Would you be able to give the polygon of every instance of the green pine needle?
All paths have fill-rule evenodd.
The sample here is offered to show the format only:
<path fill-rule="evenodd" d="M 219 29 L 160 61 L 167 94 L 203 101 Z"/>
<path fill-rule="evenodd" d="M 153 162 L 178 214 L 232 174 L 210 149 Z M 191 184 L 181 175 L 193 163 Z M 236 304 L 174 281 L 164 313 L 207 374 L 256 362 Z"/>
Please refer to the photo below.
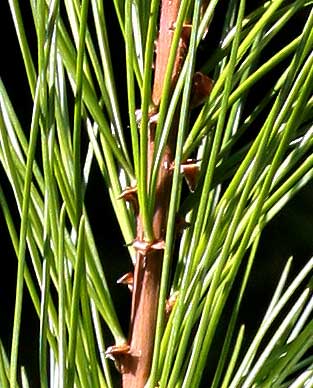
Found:
<path fill-rule="evenodd" d="M 221 1 L 182 0 L 169 56 L 154 143 L 153 163 L 148 173 L 148 115 L 151 102 L 155 42 L 157 38 L 160 1 L 120 0 L 105 2 L 97 0 L 33 1 L 28 5 L 32 19 L 27 21 L 17 1 L 8 0 L 32 104 L 32 122 L 27 124 L 10 99 L 12 91 L 4 76 L 0 81 L 0 162 L 12 191 L 0 182 L 0 205 L 18 263 L 11 349 L 6 349 L 0 340 L 0 387 L 31 386 L 28 371 L 19 365 L 21 328 L 27 324 L 22 309 L 24 294 L 29 291 L 39 322 L 38 368 L 41 387 L 116 387 L 114 365 L 105 355 L 106 346 L 124 344 L 127 338 L 120 325 L 121 315 L 109 280 L 108 263 L 112 258 L 97 246 L 92 218 L 84 198 L 97 168 L 102 180 L 97 189 L 108 195 L 125 243 L 125 260 L 128 265 L 137 258 L 132 242 L 136 236 L 136 212 L 121 197 L 123 190 L 136 186 L 145 240 L 153 241 L 152 216 L 157 193 L 157 181 L 160 164 L 175 114 L 179 116 L 174 158 L 172 188 L 166 230 L 166 236 L 151 373 L 147 385 L 152 388 L 213 386 L 229 388 L 263 386 L 292 387 L 311 386 L 313 381 L 311 348 L 313 303 L 311 282 L 313 262 L 310 258 L 296 274 L 291 271 L 297 258 L 287 261 L 263 319 L 252 337 L 249 325 L 241 321 L 241 304 L 249 292 L 264 228 L 313 177 L 313 56 L 313 20 L 312 1 L 304 0 L 260 2 L 252 6 L 243 0 Z M 201 106 L 190 111 L 193 73 L 199 69 L 214 79 L 213 90 Z M 187 14 L 192 23 L 188 52 L 173 91 L 170 87 L 176 51 Z M 196 191 L 185 194 L 181 163 L 193 158 L 198 170 Z M 114 52 L 117 34 L 125 45 L 125 63 L 116 63 Z M 168 296 L 176 300 L 169 316 L 163 316 Z M 35 31 L 37 48 L 29 41 L 28 22 Z M 187 223 L 179 235 L 176 229 L 177 215 Z M 117 80 L 123 76 L 124 90 L 119 90 Z M 226 326 L 222 321 L 229 303 Z M 105 343 L 108 331 L 113 343 Z M 137 109 L 141 109 L 141 119 L 138 123 Z M 260 84 L 264 91 L 257 95 Z"/>

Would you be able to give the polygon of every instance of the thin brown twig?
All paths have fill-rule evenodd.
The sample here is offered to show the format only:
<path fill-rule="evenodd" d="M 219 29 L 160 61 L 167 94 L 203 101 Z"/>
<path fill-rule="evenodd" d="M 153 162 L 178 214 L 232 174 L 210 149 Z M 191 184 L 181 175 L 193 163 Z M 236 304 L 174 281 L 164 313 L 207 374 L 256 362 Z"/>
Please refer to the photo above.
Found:
<path fill-rule="evenodd" d="M 137 250 L 132 297 L 131 319 L 128 344 L 120 349 L 113 349 L 114 355 L 120 365 L 123 376 L 123 388 L 143 388 L 148 378 L 150 372 L 153 350 L 157 310 L 163 255 L 163 250 L 172 179 L 172 168 L 178 121 L 176 117 L 173 122 L 170 135 L 160 164 L 156 189 L 156 197 L 152 223 L 154 236 L 154 243 L 148 243 L 144 241 L 144 232 L 139 211 L 137 218 L 137 234 L 134 246 Z M 174 28 L 180 5 L 180 0 L 161 0 L 160 26 L 157 47 L 154 80 L 152 92 L 152 100 L 155 106 L 159 106 L 162 96 L 163 84 L 174 32 Z M 188 38 L 187 34 L 182 34 L 176 56 L 171 83 L 172 90 L 176 83 L 188 43 Z M 150 176 L 154 150 L 155 123 L 151 123 L 149 127 L 148 172 L 147 176 Z"/>

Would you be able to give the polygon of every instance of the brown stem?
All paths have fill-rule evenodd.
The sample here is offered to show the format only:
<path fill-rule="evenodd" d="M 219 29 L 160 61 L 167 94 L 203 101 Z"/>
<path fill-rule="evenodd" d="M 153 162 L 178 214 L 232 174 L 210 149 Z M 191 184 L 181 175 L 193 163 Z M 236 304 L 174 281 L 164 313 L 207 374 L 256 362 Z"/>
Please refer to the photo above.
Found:
<path fill-rule="evenodd" d="M 168 62 L 175 26 L 180 4 L 180 0 L 163 0 L 162 4 L 160 20 L 160 27 L 156 51 L 155 71 L 152 99 L 155 106 L 159 106 L 162 94 L 164 79 Z M 176 82 L 186 53 L 187 43 L 189 35 L 189 28 L 183 28 L 182 36 L 179 44 L 173 69 L 171 84 L 173 88 Z"/>
<path fill-rule="evenodd" d="M 140 218 L 138 217 L 137 241 L 143 245 L 142 250 L 138 248 L 134 277 L 134 284 L 132 298 L 131 325 L 130 329 L 129 342 L 130 348 L 127 354 L 124 355 L 122 363 L 123 369 L 123 387 L 139 388 L 143 388 L 146 382 L 150 372 L 154 340 L 156 317 L 163 256 L 163 244 L 167 215 L 172 175 L 170 169 L 172 157 L 169 146 L 163 157 L 158 180 L 155 210 L 153 220 L 153 230 L 156 243 L 150 245 L 143 242 L 144 235 Z"/>
<path fill-rule="evenodd" d="M 162 245 L 164 245 L 167 218 L 172 180 L 171 166 L 173 161 L 173 150 L 176 141 L 177 119 L 173 123 L 172 130 L 161 161 L 157 184 L 156 199 L 153 218 L 154 243 L 148 243 L 144 242 L 144 232 L 141 221 L 140 212 L 137 218 L 137 235 L 136 240 L 137 256 L 135 268 L 132 299 L 131 320 L 128 347 L 118 355 L 123 374 L 123 388 L 143 388 L 148 378 L 150 372 L 154 341 L 157 310 L 163 255 Z M 153 104 L 158 107 L 161 99 L 165 73 L 171 46 L 175 24 L 181 0 L 163 0 L 161 6 L 160 25 L 155 66 L 155 72 L 152 96 Z M 173 87 L 177 79 L 183 59 L 182 53 L 187 45 L 187 39 L 183 35 L 177 53 L 171 82 Z M 149 129 L 148 168 L 148 176 L 150 176 L 154 147 L 155 124 L 150 124 Z"/>

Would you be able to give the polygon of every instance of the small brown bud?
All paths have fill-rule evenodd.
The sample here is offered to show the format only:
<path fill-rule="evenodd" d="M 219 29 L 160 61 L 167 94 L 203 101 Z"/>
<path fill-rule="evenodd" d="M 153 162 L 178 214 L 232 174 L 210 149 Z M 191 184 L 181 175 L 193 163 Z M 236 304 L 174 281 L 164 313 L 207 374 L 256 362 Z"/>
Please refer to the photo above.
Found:
<path fill-rule="evenodd" d="M 130 291 L 132 292 L 133 288 L 133 281 L 134 283 L 133 274 L 132 272 L 129 272 L 125 274 L 116 281 L 119 284 L 127 285 Z"/>
<path fill-rule="evenodd" d="M 194 108 L 202 104 L 207 98 L 210 94 L 212 90 L 213 86 L 213 80 L 207 76 L 200 72 L 196 72 L 193 77 L 193 81 L 191 93 L 190 108 Z"/>

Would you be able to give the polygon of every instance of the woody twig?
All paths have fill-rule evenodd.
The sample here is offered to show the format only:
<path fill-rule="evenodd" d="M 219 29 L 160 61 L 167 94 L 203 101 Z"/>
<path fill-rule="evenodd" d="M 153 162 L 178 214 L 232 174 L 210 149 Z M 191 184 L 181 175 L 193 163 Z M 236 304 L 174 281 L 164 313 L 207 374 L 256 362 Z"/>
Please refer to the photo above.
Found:
<path fill-rule="evenodd" d="M 171 166 L 173 161 L 173 150 L 175 143 L 176 128 L 173 128 L 164 152 L 160 165 L 156 190 L 156 197 L 152 223 L 154 238 L 153 243 L 145 243 L 144 238 L 144 232 L 139 211 L 137 219 L 137 234 L 134 247 L 137 251 L 132 297 L 131 318 L 129 337 L 128 343 L 129 347 L 119 356 L 119 360 L 123 375 L 123 388 L 143 388 L 149 376 L 153 351 L 157 310 L 157 303 L 159 292 L 163 254 L 163 250 L 172 178 Z M 163 0 L 161 4 L 160 26 L 157 44 L 154 79 L 152 93 L 152 101 L 155 106 L 159 106 L 162 96 L 163 85 L 174 32 L 174 28 L 181 0 Z M 177 80 L 183 59 L 182 54 L 182 46 L 187 47 L 187 37 L 182 36 L 173 71 L 171 83 L 173 88 Z M 154 149 L 154 140 L 156 123 L 151 123 L 149 127 L 148 168 L 148 176 L 150 175 Z"/>
<path fill-rule="evenodd" d="M 133 189 L 128 190 L 121 196 L 126 200 L 130 200 L 134 205 L 134 209 L 137 215 L 137 235 L 133 245 L 137 252 L 134 275 L 126 275 L 128 284 L 132 290 L 131 320 L 128 343 L 122 346 L 114 346 L 108 350 L 108 354 L 115 359 L 123 375 L 123 388 L 144 388 L 150 372 L 153 350 L 157 312 L 157 302 L 158 298 L 164 249 L 165 234 L 172 181 L 172 170 L 178 123 L 178 116 L 173 121 L 171 129 L 160 164 L 158 174 L 152 224 L 154 238 L 153 242 L 146 242 L 138 202 L 135 197 L 137 191 Z M 154 106 L 153 117 L 157 117 L 158 109 L 161 100 L 167 66 L 171 49 L 175 27 L 180 5 L 180 0 L 161 0 L 161 7 L 159 29 L 154 70 L 154 79 L 151 98 Z M 174 89 L 176 83 L 187 52 L 190 32 L 190 26 L 185 26 L 182 31 L 176 54 L 171 79 L 170 91 Z M 155 120 L 150 120 L 148 131 L 149 139 L 147 160 L 148 164 L 147 178 L 151 175 L 156 124 Z M 131 284 L 128 283 L 131 277 Z"/>

